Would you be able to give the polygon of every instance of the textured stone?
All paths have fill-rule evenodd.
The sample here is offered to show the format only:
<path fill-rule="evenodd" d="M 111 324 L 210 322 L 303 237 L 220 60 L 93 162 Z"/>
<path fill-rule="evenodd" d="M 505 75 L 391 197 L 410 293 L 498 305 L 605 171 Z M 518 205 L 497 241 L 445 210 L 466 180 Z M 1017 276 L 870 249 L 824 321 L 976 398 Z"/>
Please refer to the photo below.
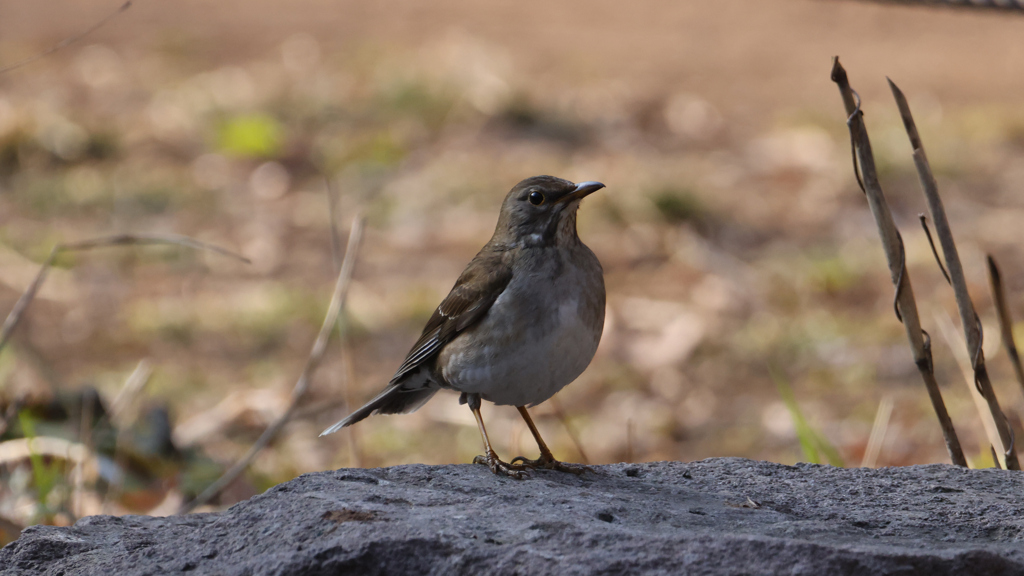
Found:
<path fill-rule="evenodd" d="M 163 518 L 137 517 L 86 517 L 70 528 L 32 527 L 0 552 L 0 575 L 66 574 L 134 575 L 180 573 L 237 575 L 276 574 L 694 574 L 883 574 L 974 575 L 1024 574 L 1024 474 L 997 470 L 966 470 L 946 465 L 877 469 L 843 469 L 813 465 L 790 466 L 730 458 L 687 463 L 671 462 L 598 466 L 582 477 L 541 470 L 525 481 L 495 477 L 485 467 L 472 465 L 432 466 L 414 465 L 368 470 L 345 469 L 305 475 L 220 513 Z"/>

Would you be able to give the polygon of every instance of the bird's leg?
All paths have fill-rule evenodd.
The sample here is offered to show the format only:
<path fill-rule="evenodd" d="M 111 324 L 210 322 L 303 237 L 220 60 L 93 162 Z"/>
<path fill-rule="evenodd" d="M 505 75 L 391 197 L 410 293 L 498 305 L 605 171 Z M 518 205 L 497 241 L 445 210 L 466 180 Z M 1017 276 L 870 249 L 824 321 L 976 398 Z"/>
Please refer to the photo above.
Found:
<path fill-rule="evenodd" d="M 517 409 L 524 419 L 537 443 L 540 450 L 540 457 L 535 460 L 529 460 L 521 456 L 514 458 L 511 462 L 512 465 L 519 465 L 528 468 L 540 468 L 551 469 L 576 474 L 578 475 L 590 469 L 583 465 L 564 463 L 556 460 L 544 441 L 531 417 L 524 406 L 517 406 Z"/>
<path fill-rule="evenodd" d="M 463 393 L 459 403 L 468 403 L 470 408 L 473 413 L 483 440 L 486 455 L 479 455 L 474 458 L 473 463 L 487 465 L 494 474 L 508 476 L 517 479 L 522 479 L 524 467 L 519 465 L 511 464 L 501 461 L 491 446 L 480 411 L 480 398 L 478 394 L 467 394 Z"/>

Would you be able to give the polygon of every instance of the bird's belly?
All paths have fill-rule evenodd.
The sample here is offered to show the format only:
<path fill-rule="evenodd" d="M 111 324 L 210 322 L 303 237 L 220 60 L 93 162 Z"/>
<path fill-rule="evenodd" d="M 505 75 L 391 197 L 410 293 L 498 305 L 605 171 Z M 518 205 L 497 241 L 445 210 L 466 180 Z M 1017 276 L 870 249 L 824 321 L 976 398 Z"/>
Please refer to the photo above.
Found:
<path fill-rule="evenodd" d="M 603 289 L 599 303 L 594 299 L 581 301 L 582 297 L 563 298 L 549 307 L 509 306 L 510 302 L 497 301 L 488 315 L 473 329 L 462 334 L 447 345 L 439 363 L 442 375 L 449 385 L 457 391 L 480 394 L 483 399 L 497 404 L 522 406 L 538 404 L 548 399 L 579 376 L 593 358 L 600 339 L 604 313 Z M 510 310 L 518 310 L 517 315 L 510 314 Z"/>

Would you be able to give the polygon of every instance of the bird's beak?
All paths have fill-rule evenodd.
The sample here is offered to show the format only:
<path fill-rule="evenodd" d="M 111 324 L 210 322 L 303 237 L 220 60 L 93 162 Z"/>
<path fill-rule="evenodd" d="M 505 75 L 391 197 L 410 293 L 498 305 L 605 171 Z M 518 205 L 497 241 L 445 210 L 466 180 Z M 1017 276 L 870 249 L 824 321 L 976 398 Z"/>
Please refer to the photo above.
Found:
<path fill-rule="evenodd" d="M 562 198 L 563 203 L 581 199 L 590 194 L 605 187 L 603 183 L 592 181 L 578 183 L 574 190 Z"/>

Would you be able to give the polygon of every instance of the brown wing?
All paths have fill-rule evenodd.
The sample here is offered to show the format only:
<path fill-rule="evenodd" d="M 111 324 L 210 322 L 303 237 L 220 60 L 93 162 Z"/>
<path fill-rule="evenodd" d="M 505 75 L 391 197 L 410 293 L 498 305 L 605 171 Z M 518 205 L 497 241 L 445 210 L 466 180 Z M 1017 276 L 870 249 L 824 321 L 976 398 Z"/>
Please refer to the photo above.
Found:
<path fill-rule="evenodd" d="M 464 271 L 449 294 L 437 308 L 427 323 L 421 335 L 391 380 L 393 384 L 435 356 L 443 346 L 483 317 L 511 280 L 513 271 L 505 262 L 502 252 L 489 251 L 486 255 L 482 252 L 473 259 Z"/>

